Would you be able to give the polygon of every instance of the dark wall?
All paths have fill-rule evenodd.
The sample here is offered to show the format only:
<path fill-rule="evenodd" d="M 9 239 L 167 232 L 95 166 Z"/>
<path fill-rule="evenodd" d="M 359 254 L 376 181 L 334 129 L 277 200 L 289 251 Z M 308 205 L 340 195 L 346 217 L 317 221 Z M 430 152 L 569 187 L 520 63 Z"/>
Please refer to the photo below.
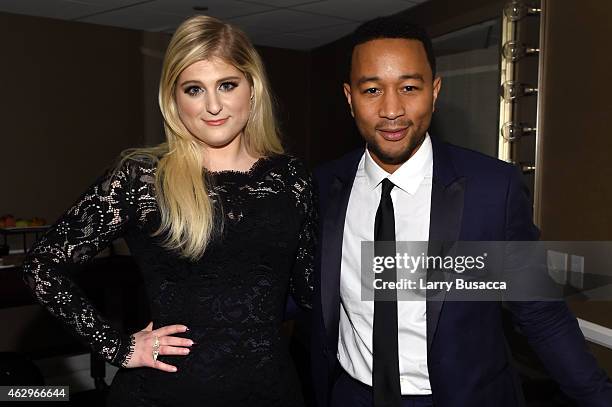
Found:
<path fill-rule="evenodd" d="M 0 13 L 0 48 L 3 52 L 0 67 L 0 87 L 2 94 L 0 121 L 2 125 L 0 149 L 0 173 L 3 177 L 0 192 L 0 215 L 11 213 L 18 217 L 42 216 L 52 221 L 107 167 L 122 149 L 141 143 L 143 122 L 140 42 L 140 33 L 136 31 L 42 18 Z"/>
<path fill-rule="evenodd" d="M 612 10 L 612 3 L 593 0 L 575 1 L 547 1 L 545 47 L 543 51 L 542 96 L 540 135 L 540 200 L 539 217 L 543 240 L 612 240 L 612 138 L 610 134 L 610 117 L 612 110 L 612 85 L 608 79 L 612 58 L 608 50 L 612 31 L 609 20 Z M 578 317 L 612 328 L 612 301 L 573 301 L 569 304 Z M 592 348 L 601 364 L 612 374 L 612 350 L 594 346 Z M 612 270 L 594 269 L 592 263 L 585 262 L 585 272 L 607 273 L 612 276 Z M 610 253 L 601 253 L 602 256 L 609 257 Z"/>
<path fill-rule="evenodd" d="M 609 17 L 612 12 L 612 3 L 595 0 L 585 0 L 580 2 L 562 1 L 547 1 L 547 30 L 544 60 L 540 146 L 541 144 L 541 224 L 544 238 L 551 240 L 612 240 L 612 234 L 612 143 L 610 117 L 612 110 L 612 86 L 608 77 L 612 61 L 609 49 L 609 40 L 612 36 L 612 28 Z"/>
<path fill-rule="evenodd" d="M 310 157 L 311 142 L 310 137 L 311 132 L 310 119 L 310 100 L 309 96 L 310 82 L 309 70 L 310 66 L 310 57 L 309 52 L 257 46 L 257 49 L 265 63 L 267 72 L 276 101 L 278 117 L 284 145 L 289 153 L 309 161 Z"/>
<path fill-rule="evenodd" d="M 311 160 L 314 165 L 336 158 L 353 149 L 362 145 L 362 141 L 352 118 L 342 87 L 348 69 L 349 51 L 350 45 L 348 39 L 342 39 L 331 44 L 312 51 L 311 56 L 312 60 L 310 74 L 311 87 L 309 96 L 311 105 Z"/>
<path fill-rule="evenodd" d="M 507 0 L 465 0 L 459 1 L 437 0 L 431 0 L 414 7 L 401 14 L 409 21 L 420 24 L 426 28 L 431 37 L 435 37 L 501 16 L 502 9 Z"/>

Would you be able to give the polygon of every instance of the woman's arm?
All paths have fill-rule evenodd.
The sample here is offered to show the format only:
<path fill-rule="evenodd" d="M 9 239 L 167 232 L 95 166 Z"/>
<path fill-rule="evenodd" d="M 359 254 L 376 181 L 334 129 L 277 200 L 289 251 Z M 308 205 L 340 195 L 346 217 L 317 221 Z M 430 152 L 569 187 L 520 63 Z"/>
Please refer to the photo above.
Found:
<path fill-rule="evenodd" d="M 302 222 L 298 238 L 298 246 L 294 265 L 290 282 L 290 293 L 297 304 L 304 308 L 312 309 L 312 303 L 314 268 L 314 257 L 317 234 L 318 221 L 317 216 L 316 200 L 311 175 L 302 162 L 296 159 L 292 159 L 289 164 L 291 177 L 296 177 L 292 180 L 292 186 L 296 201 L 296 203 L 302 214 Z"/>
<path fill-rule="evenodd" d="M 97 311 L 93 305 L 67 275 L 67 266 L 88 261 L 126 231 L 133 216 L 132 210 L 136 192 L 132 188 L 132 181 L 138 165 L 128 161 L 113 175 L 110 170 L 96 180 L 68 211 L 48 230 L 29 252 L 23 264 L 24 279 L 39 302 L 64 323 L 79 337 L 90 345 L 93 351 L 100 355 L 110 363 L 118 366 L 126 365 L 134 349 L 134 338 L 113 328 Z"/>

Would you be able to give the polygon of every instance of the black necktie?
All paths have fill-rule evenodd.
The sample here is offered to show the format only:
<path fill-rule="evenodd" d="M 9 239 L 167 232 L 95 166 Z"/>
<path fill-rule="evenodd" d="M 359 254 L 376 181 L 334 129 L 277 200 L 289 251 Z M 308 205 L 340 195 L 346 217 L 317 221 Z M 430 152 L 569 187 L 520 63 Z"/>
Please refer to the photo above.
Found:
<path fill-rule="evenodd" d="M 373 372 L 372 376 L 375 407 L 399 407 L 401 403 L 401 395 L 399 375 L 397 294 L 396 290 L 375 290 L 373 330 Z M 382 190 L 380 203 L 375 217 L 375 242 L 384 241 L 395 242 L 395 225 L 393 204 L 390 193 L 395 184 L 385 178 L 382 182 Z M 382 246 L 375 244 L 375 256 L 395 256 L 395 243 L 389 243 Z M 382 281 L 396 281 L 396 268 L 386 268 L 381 274 Z"/>

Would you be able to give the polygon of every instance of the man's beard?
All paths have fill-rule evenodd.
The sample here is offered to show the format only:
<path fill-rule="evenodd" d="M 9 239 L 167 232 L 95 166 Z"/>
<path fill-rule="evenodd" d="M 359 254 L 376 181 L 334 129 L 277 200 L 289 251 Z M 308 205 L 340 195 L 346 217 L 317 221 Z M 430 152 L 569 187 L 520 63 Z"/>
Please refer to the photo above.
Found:
<path fill-rule="evenodd" d="M 369 151 L 373 154 L 381 161 L 386 164 L 393 165 L 398 165 L 403 163 L 407 161 L 413 154 L 416 150 L 421 145 L 425 138 L 425 131 L 420 137 L 416 137 L 409 140 L 409 145 L 402 151 L 397 156 L 392 156 L 382 151 L 381 147 L 376 143 L 367 143 L 367 147 Z"/>

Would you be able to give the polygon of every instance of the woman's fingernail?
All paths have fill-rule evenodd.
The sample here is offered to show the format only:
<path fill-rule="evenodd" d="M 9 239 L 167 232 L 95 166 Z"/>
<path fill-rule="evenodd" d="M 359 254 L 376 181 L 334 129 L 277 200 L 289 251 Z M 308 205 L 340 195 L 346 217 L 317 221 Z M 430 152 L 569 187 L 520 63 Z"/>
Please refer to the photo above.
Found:
<path fill-rule="evenodd" d="M 190 352 L 191 351 L 187 348 L 185 348 L 184 351 L 185 354 L 189 354 Z"/>
<path fill-rule="evenodd" d="M 187 327 L 185 327 L 185 331 L 189 331 L 190 329 Z"/>
<path fill-rule="evenodd" d="M 173 372 L 177 372 L 177 368 L 176 367 L 172 367 L 171 370 Z"/>

